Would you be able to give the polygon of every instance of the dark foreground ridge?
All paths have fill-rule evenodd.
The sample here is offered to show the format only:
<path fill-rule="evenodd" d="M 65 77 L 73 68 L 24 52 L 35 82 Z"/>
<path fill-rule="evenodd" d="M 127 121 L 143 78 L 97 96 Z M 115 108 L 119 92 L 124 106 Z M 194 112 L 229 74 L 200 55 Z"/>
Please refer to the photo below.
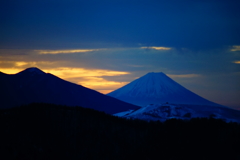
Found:
<path fill-rule="evenodd" d="M 234 160 L 240 158 L 239 146 L 240 142 L 240 124 L 236 123 L 227 123 L 221 120 L 211 118 L 193 119 L 187 121 L 172 119 L 168 120 L 163 123 L 159 122 L 149 122 L 138 120 L 128 120 L 112 116 L 108 114 L 91 109 L 76 107 L 69 107 L 57 105 L 37 103 L 15 108 L 0 110 L 0 124 L 1 128 L 0 147 L 0 159 L 9 159 L 13 160 L 24 159 L 29 160 L 66 159 L 70 160 L 75 159 L 133 159 L 161 159 L 165 160 L 198 159 L 229 159 Z"/>

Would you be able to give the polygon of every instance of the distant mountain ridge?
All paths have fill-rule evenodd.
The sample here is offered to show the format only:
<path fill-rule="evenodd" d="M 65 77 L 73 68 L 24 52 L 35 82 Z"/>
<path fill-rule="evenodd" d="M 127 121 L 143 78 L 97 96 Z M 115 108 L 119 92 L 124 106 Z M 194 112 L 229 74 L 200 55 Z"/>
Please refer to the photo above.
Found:
<path fill-rule="evenodd" d="M 169 102 L 171 103 L 182 104 L 208 105 L 219 105 L 215 103 L 207 100 L 190 91 L 168 77 L 168 76 L 161 72 L 156 73 L 152 72 L 151 72 L 139 78 L 120 88 L 108 94 L 107 95 L 121 100 L 126 102 L 140 106 L 145 106 L 149 104 L 157 104 Z"/>
<path fill-rule="evenodd" d="M 49 73 L 46 73 L 37 68 L 33 67 L 34 68 L 28 68 L 16 74 L 7 74 L 0 72 L 0 98 L 1 96 L 0 108 L 9 108 L 31 103 L 35 102 L 39 102 L 57 104 L 71 106 L 79 106 L 87 108 L 90 108 L 112 114 L 115 113 L 131 109 L 137 109 L 138 107 L 136 106 L 105 95 L 91 89 L 66 81 L 55 76 Z"/>

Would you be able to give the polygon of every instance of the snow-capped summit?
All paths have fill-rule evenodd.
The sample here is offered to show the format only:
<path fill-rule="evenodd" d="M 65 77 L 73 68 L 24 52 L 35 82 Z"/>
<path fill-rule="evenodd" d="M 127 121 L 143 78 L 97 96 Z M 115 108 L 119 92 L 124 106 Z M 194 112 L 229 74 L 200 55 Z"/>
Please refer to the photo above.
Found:
<path fill-rule="evenodd" d="M 164 73 L 161 72 L 157 73 L 151 72 L 140 78 L 113 92 L 108 95 L 115 97 L 122 96 L 136 97 L 147 98 L 145 97 L 154 98 L 159 98 L 159 97 L 164 95 L 173 93 L 179 91 L 177 90 L 181 90 L 182 87 L 175 82 L 164 74 Z"/>
<path fill-rule="evenodd" d="M 176 82 L 174 81 L 162 72 L 154 73 L 155 72 L 150 72 L 143 76 L 118 89 L 108 94 L 110 96 L 121 100 L 130 103 L 141 106 L 145 106 L 149 104 L 158 104 L 167 102 L 179 104 L 187 104 L 210 105 L 218 105 L 205 99 L 188 90 Z"/>

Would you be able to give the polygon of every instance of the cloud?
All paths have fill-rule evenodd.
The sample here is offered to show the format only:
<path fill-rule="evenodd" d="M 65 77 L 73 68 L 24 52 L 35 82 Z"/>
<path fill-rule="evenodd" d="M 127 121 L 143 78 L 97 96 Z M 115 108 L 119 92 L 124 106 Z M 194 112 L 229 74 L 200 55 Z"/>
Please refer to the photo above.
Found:
<path fill-rule="evenodd" d="M 95 51 L 99 51 L 99 49 L 74 49 L 70 50 L 33 50 L 39 54 L 67 54 L 78 53 L 82 53 Z"/>
<path fill-rule="evenodd" d="M 199 77 L 202 75 L 196 74 L 187 74 L 179 75 L 167 74 L 169 77 L 174 78 L 192 78 Z"/>
<path fill-rule="evenodd" d="M 60 77 L 63 77 L 64 79 L 78 77 L 92 77 L 109 76 L 116 76 L 130 74 L 129 72 L 117 71 L 108 70 L 98 69 L 91 69 L 79 68 L 61 67 L 57 67 L 59 68 L 48 69 L 44 69 L 42 70 L 48 73 L 51 73 Z"/>
<path fill-rule="evenodd" d="M 237 46 L 232 46 L 232 49 L 229 50 L 234 52 L 235 51 L 240 51 L 240 46 L 235 45 Z"/>
<path fill-rule="evenodd" d="M 19 67 L 24 66 L 28 64 L 29 63 L 21 61 L 19 62 L 15 62 L 15 65 Z"/>
<path fill-rule="evenodd" d="M 117 71 L 98 69 L 93 69 L 77 68 L 59 67 L 61 68 L 49 69 L 42 69 L 46 72 L 51 73 L 59 77 L 64 79 L 84 86 L 98 91 L 104 93 L 109 92 L 117 88 L 121 87 L 127 83 L 128 82 L 119 82 L 105 79 L 101 76 L 121 76 L 126 75 L 131 73 L 129 72 Z"/>
<path fill-rule="evenodd" d="M 105 79 L 101 77 L 85 77 L 84 79 L 77 83 L 84 86 L 90 88 L 94 89 L 100 92 L 105 94 L 110 92 L 117 88 L 119 88 L 127 84 L 129 82 L 122 82 L 110 81 Z"/>
<path fill-rule="evenodd" d="M 0 68 L 0 72 L 2 72 L 8 74 L 15 74 L 21 71 L 21 69 L 17 68 Z"/>
<path fill-rule="evenodd" d="M 22 61 L 18 61 L 16 59 L 18 58 L 16 58 L 14 59 L 13 59 L 5 61 L 0 61 L 0 70 L 4 72 L 6 69 L 6 73 L 16 73 L 15 71 L 19 72 L 25 69 L 26 68 L 31 67 L 35 67 L 42 68 L 44 66 L 45 68 L 51 66 L 49 67 L 53 67 L 53 65 L 60 65 L 60 62 L 41 61 L 30 61 L 32 60 L 27 61 L 23 61 L 25 59 L 22 59 Z M 10 71 L 11 68 L 14 71 Z M 18 56 L 19 60 L 20 58 Z"/>
<path fill-rule="evenodd" d="M 0 71 L 8 74 L 13 74 L 17 73 L 26 68 L 31 64 L 31 66 L 33 66 L 33 62 L 17 61 L 0 61 Z"/>
<path fill-rule="evenodd" d="M 141 65 L 134 65 L 128 64 L 130 65 L 126 65 L 128 66 L 136 68 L 142 68 L 147 66 Z"/>
<path fill-rule="evenodd" d="M 28 55 L 33 51 L 29 49 L 0 49 L 0 58 L 2 56 L 6 57 L 7 56 L 21 56 Z"/>
<path fill-rule="evenodd" d="M 171 50 L 173 48 L 165 47 L 159 47 L 153 46 L 151 47 L 141 47 L 141 49 L 148 49 L 161 50 Z"/>
<path fill-rule="evenodd" d="M 239 64 L 240 64 L 240 61 L 235 61 L 232 63 Z"/>

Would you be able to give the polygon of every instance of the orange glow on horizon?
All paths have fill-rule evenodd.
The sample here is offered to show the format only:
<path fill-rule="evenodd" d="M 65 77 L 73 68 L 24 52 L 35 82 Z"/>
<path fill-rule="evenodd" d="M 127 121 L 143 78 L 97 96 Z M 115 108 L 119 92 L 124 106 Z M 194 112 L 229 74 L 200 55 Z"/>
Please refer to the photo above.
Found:
<path fill-rule="evenodd" d="M 50 69 L 44 69 L 42 70 L 48 73 L 51 73 L 60 77 L 66 78 L 83 77 L 90 77 L 107 76 L 114 76 L 130 74 L 129 72 L 117 71 L 108 70 L 98 69 L 90 69 L 78 68 L 62 67 L 58 67 L 60 68 Z"/>
<path fill-rule="evenodd" d="M 96 77 L 86 77 L 86 79 L 80 82 L 77 83 L 88 88 L 94 89 L 100 92 L 104 93 L 109 92 L 113 90 L 121 87 L 127 84 L 129 82 L 120 82 L 105 80 L 104 78 Z"/>
<path fill-rule="evenodd" d="M 95 90 L 103 94 L 107 94 L 115 90 Z"/>
<path fill-rule="evenodd" d="M 0 72 L 2 72 L 6 74 L 15 74 L 23 70 L 19 68 L 0 68 Z"/>

